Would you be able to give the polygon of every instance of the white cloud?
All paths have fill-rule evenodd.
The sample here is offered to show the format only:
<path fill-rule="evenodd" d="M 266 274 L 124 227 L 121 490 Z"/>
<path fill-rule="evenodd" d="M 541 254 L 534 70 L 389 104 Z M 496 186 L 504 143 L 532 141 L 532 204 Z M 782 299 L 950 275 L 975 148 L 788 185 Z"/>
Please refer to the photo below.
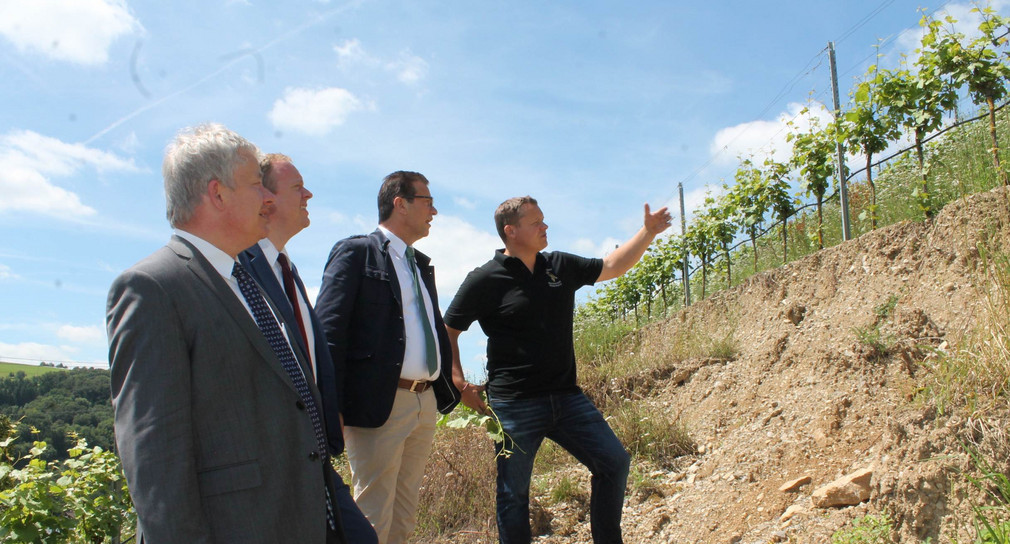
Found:
<path fill-rule="evenodd" d="M 734 164 L 741 158 L 753 157 L 754 162 L 760 163 L 770 156 L 780 162 L 787 162 L 791 156 L 792 143 L 786 141 L 786 136 L 792 131 L 807 131 L 811 125 L 819 125 L 820 119 L 829 120 L 831 116 L 827 109 L 819 103 L 808 105 L 797 103 L 789 103 L 785 112 L 778 114 L 772 121 L 760 120 L 744 123 L 718 131 L 710 145 L 710 153 L 716 156 L 716 162 L 725 165 Z M 790 121 L 794 124 L 794 128 L 787 125 Z M 809 112 L 802 111 L 809 107 Z"/>
<path fill-rule="evenodd" d="M 408 49 L 401 51 L 397 58 L 392 60 L 383 59 L 373 55 L 365 50 L 358 39 L 349 39 L 333 48 L 338 57 L 338 65 L 344 68 L 361 67 L 384 70 L 393 73 L 400 82 L 409 85 L 415 85 L 427 75 L 429 65 L 424 59 L 414 54 Z"/>
<path fill-rule="evenodd" d="M 76 344 L 101 345 L 106 342 L 106 332 L 104 328 L 100 326 L 85 326 L 63 325 L 57 329 L 57 336 L 61 339 Z"/>
<path fill-rule="evenodd" d="M 456 196 L 458 197 L 453 197 L 454 204 L 465 209 L 472 210 L 476 208 L 476 203 L 466 198 Z"/>
<path fill-rule="evenodd" d="M 314 307 L 320 290 L 320 286 L 312 286 L 306 285 L 306 294 L 312 305 Z"/>
<path fill-rule="evenodd" d="M 981 36 L 978 27 L 981 22 L 981 17 L 979 13 L 971 13 L 975 6 L 975 2 L 957 3 L 946 4 L 941 11 L 934 12 L 932 16 L 935 20 L 944 21 L 944 30 L 963 34 L 969 41 Z M 917 25 L 906 29 L 899 34 L 891 48 L 882 54 L 880 59 L 870 63 L 876 63 L 883 67 L 894 69 L 898 69 L 903 60 L 910 66 L 918 59 L 919 55 L 916 50 L 921 47 L 921 40 L 924 34 L 924 29 Z M 1007 7 L 1010 3 L 1005 0 L 994 0 L 985 3 L 998 13 L 1004 15 Z M 957 21 L 952 25 L 947 24 L 945 20 L 948 15 Z"/>
<path fill-rule="evenodd" d="M 374 60 L 365 52 L 358 39 L 351 39 L 344 42 L 340 45 L 333 47 L 338 56 L 338 63 L 342 65 L 349 65 L 362 62 L 367 63 L 374 63 Z"/>
<path fill-rule="evenodd" d="M 469 272 L 492 258 L 494 251 L 504 245 L 496 233 L 480 230 L 464 220 L 457 217 L 440 214 L 434 219 L 429 235 L 416 243 L 416 247 L 430 257 L 434 266 L 440 304 L 444 309 L 448 306 L 465 277 Z"/>
<path fill-rule="evenodd" d="M 332 211 L 327 214 L 326 217 L 328 221 L 334 224 L 341 224 L 347 221 L 347 216 L 339 211 Z"/>
<path fill-rule="evenodd" d="M 345 89 L 332 87 L 318 90 L 299 88 L 289 88 L 285 90 L 283 98 L 276 101 L 268 116 L 274 127 L 281 130 L 289 130 L 315 136 L 324 136 L 334 128 L 343 124 L 351 113 L 367 109 L 374 110 L 374 105 L 364 103 Z"/>
<path fill-rule="evenodd" d="M 108 51 L 113 41 L 119 37 L 139 30 L 142 26 L 130 13 L 125 0 L 0 0 L 0 33 L 15 45 L 20 52 L 33 51 L 58 60 L 88 65 L 102 64 L 108 60 Z"/>
<path fill-rule="evenodd" d="M 11 359 L 23 359 L 43 361 L 55 361 L 72 360 L 79 353 L 78 349 L 71 346 L 59 346 L 42 344 L 31 342 L 25 342 L 16 344 L 0 343 L 0 360 Z"/>
<path fill-rule="evenodd" d="M 0 264 L 0 280 L 19 279 L 19 276 L 13 272 L 10 267 L 6 265 Z"/>
<path fill-rule="evenodd" d="M 30 131 L 15 130 L 0 138 L 0 160 L 5 166 L 0 172 L 0 194 L 5 195 L 0 201 L 0 212 L 7 210 L 17 210 L 41 213 L 54 216 L 77 218 L 95 215 L 95 210 L 81 202 L 77 194 L 54 185 L 50 178 L 72 176 L 85 167 L 90 167 L 99 172 L 114 171 L 138 171 L 133 161 L 121 158 L 113 154 L 78 144 L 71 144 Z"/>
<path fill-rule="evenodd" d="M 409 50 L 404 50 L 396 61 L 391 62 L 386 65 L 387 69 L 396 73 L 398 80 L 406 84 L 411 85 L 415 84 L 426 76 L 428 68 L 428 63 L 422 58 L 412 54 Z"/>
<path fill-rule="evenodd" d="M 357 228 L 354 230 L 361 232 L 371 232 L 377 225 L 375 216 L 369 217 L 360 214 L 356 214 L 352 221 L 353 225 Z"/>
<path fill-rule="evenodd" d="M 601 258 L 612 252 L 615 248 L 619 246 L 623 241 L 613 237 L 608 237 L 599 243 L 587 238 L 581 238 L 575 241 L 573 245 L 575 253 L 587 256 Z"/>

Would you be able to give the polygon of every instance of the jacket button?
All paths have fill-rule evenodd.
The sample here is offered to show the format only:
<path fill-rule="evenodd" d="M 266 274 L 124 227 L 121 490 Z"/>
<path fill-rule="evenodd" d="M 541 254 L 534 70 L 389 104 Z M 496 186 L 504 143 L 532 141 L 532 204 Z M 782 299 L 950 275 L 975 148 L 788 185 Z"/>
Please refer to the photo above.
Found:
<path fill-rule="evenodd" d="M 402 338 L 399 338 L 399 343 L 403 344 L 404 342 L 404 338 L 400 337 Z"/>
<path fill-rule="evenodd" d="M 305 411 L 306 407 L 302 400 L 297 400 L 295 404 L 296 408 L 301 411 Z"/>
<path fill-rule="evenodd" d="M 308 456 L 309 460 L 312 461 L 316 461 L 318 460 L 320 456 L 318 452 L 316 451 L 311 451 Z"/>

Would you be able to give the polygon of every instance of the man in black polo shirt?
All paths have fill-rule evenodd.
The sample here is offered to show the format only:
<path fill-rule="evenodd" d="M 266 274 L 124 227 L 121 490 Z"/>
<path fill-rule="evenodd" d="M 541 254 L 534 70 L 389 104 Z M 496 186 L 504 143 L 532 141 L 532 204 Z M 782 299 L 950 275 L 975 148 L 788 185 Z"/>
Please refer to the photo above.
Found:
<path fill-rule="evenodd" d="M 488 397 L 504 429 L 514 443 L 511 456 L 497 455 L 497 522 L 501 544 L 527 544 L 531 539 L 529 520 L 529 488 L 534 458 L 544 438 L 551 438 L 589 468 L 592 474 L 591 519 L 594 543 L 622 543 L 620 523 L 630 457 L 600 413 L 577 386 L 573 339 L 573 319 L 576 291 L 582 286 L 619 277 L 639 261 L 653 239 L 670 225 L 670 215 L 665 207 L 652 214 L 646 203 L 643 227 L 629 240 L 603 259 L 585 258 L 563 252 L 541 252 L 547 247 L 546 224 L 536 200 L 528 196 L 508 199 L 495 211 L 495 224 L 506 249 L 496 251 L 494 258 L 468 275 L 444 316 L 453 352 L 453 382 L 462 393 L 462 403 L 484 414 L 488 408 L 479 394 L 485 388 L 466 382 L 459 359 L 458 336 L 477 320 L 487 336 Z M 497 445 L 499 455 L 504 445 Z"/>

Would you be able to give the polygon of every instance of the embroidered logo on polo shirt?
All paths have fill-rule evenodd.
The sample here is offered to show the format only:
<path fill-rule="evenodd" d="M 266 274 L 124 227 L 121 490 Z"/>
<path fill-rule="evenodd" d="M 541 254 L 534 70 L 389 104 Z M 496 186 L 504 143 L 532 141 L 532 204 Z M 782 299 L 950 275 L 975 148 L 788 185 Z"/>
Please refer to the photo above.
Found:
<path fill-rule="evenodd" d="M 561 280 L 553 273 L 552 269 L 548 266 L 545 272 L 548 278 L 548 287 L 558 287 L 562 286 Z"/>

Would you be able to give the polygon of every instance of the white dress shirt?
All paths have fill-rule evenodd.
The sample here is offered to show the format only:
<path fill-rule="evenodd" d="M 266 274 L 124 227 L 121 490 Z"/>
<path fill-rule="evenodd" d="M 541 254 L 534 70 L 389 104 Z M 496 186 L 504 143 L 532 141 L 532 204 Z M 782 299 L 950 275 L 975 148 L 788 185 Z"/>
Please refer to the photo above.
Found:
<path fill-rule="evenodd" d="M 420 289 L 427 315 L 419 316 L 412 274 L 405 256 L 407 244 L 389 230 L 380 225 L 379 228 L 389 241 L 388 249 L 393 262 L 400 290 L 405 333 L 405 345 L 403 365 L 401 371 L 401 378 L 412 380 L 433 380 L 439 376 L 441 366 L 438 334 L 433 317 L 434 313 L 428 291 L 423 284 Z M 435 340 L 436 356 L 439 360 L 434 374 L 429 374 L 425 358 L 426 347 L 422 319 L 428 319 Z M 424 281 L 418 271 L 418 281 Z"/>
<path fill-rule="evenodd" d="M 251 309 L 241 291 L 237 280 L 232 274 L 233 267 L 238 261 L 211 243 L 191 233 L 175 228 L 174 233 L 192 244 L 209 262 L 212 266 L 222 277 L 237 297 L 255 323 L 255 317 Z M 290 346 L 291 342 L 287 335 L 287 331 L 284 326 L 284 322 L 276 313 L 269 303 L 267 305 L 274 317 Z"/>
<path fill-rule="evenodd" d="M 316 369 L 315 336 L 309 311 L 309 304 L 296 285 L 296 297 L 297 295 L 302 321 L 305 326 L 305 332 L 307 344 L 306 349 L 309 354 L 311 367 L 314 374 L 318 377 L 318 372 Z M 278 259 L 279 253 L 284 253 L 288 260 L 294 274 L 294 266 L 290 258 L 285 249 L 278 250 L 268 238 L 260 239 L 258 244 L 262 250 L 267 261 L 269 263 L 280 286 L 284 289 L 283 273 Z"/>

